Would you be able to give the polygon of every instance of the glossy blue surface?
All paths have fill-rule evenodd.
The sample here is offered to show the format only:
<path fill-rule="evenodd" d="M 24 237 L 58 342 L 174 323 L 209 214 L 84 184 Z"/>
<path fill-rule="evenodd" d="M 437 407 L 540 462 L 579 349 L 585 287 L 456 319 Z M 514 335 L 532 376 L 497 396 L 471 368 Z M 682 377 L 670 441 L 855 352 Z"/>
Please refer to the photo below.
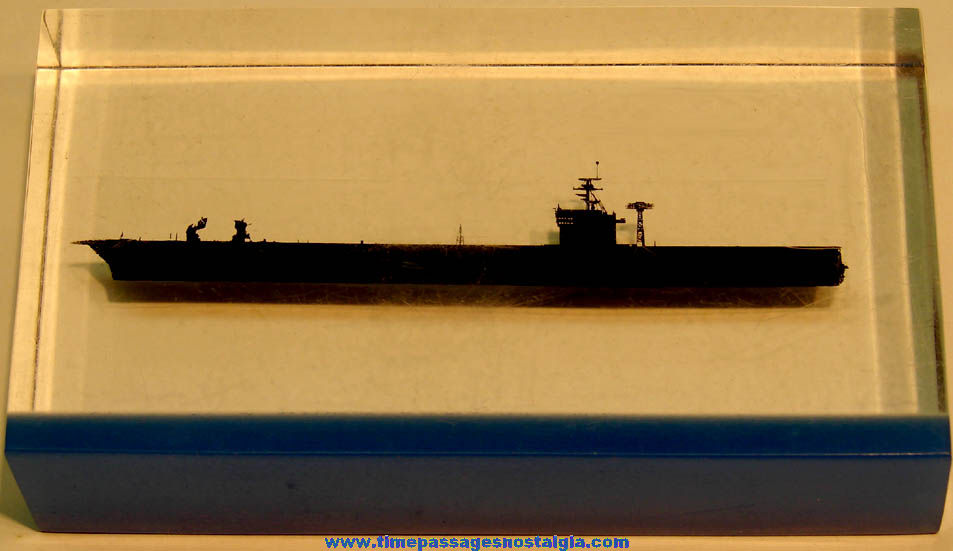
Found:
<path fill-rule="evenodd" d="M 45 531 L 212 533 L 423 533 L 836 534 L 933 532 L 939 528 L 950 463 L 949 423 L 946 416 L 782 418 L 456 417 L 224 416 L 90 416 L 10 415 L 5 453 L 38 526 Z"/>

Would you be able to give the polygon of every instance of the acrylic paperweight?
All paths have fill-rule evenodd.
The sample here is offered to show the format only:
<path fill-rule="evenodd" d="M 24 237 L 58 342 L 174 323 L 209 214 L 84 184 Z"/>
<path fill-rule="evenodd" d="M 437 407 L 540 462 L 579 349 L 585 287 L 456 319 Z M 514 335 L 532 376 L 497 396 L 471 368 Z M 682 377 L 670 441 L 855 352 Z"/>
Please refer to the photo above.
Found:
<path fill-rule="evenodd" d="M 623 9 L 484 9 L 165 10 L 52 10 L 44 14 L 39 48 L 5 455 L 39 529 L 68 532 L 249 533 L 903 534 L 936 532 L 940 523 L 950 463 L 922 50 L 916 10 L 735 8 Z"/>

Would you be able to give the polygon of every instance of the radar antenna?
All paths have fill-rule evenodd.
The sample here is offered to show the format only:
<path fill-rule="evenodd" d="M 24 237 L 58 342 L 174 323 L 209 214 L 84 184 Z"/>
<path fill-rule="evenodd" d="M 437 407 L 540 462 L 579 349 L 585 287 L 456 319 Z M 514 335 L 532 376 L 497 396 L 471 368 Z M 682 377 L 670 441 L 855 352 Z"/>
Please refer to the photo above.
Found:
<path fill-rule="evenodd" d="M 629 203 L 627 206 L 628 209 L 633 209 L 637 211 L 636 245 L 639 246 L 645 247 L 645 237 L 643 217 L 643 212 L 654 207 L 652 203 L 643 202 L 639 202 Z"/>
<path fill-rule="evenodd" d="M 573 190 L 583 192 L 575 194 L 585 202 L 587 211 L 594 211 L 598 208 L 607 213 L 606 209 L 600 200 L 595 196 L 594 191 L 600 191 L 604 188 L 599 188 L 594 186 L 593 182 L 602 180 L 598 176 L 598 170 L 599 162 L 596 160 L 596 176 L 588 178 L 578 178 L 578 181 L 585 182 L 578 187 L 573 188 Z"/>

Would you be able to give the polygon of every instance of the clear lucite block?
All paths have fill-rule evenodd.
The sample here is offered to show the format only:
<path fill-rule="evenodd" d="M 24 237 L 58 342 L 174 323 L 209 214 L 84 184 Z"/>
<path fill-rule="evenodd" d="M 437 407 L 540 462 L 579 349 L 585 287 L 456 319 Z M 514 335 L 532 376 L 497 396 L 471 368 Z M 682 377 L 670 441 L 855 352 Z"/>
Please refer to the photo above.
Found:
<path fill-rule="evenodd" d="M 674 418 L 907 419 L 945 423 L 936 257 L 919 21 L 915 10 L 839 9 L 597 9 L 118 11 L 47 11 L 38 60 L 31 157 L 9 406 L 11 419 L 168 415 L 247 416 L 303 415 L 612 418 Z M 342 304 L 331 287 L 297 300 L 216 300 L 214 283 L 201 299 L 113 280 L 105 263 L 77 240 L 106 238 L 185 239 L 185 226 L 206 215 L 205 240 L 229 239 L 232 219 L 246 218 L 255 240 L 366 243 L 453 243 L 461 231 L 469 244 L 542 245 L 554 241 L 553 207 L 576 200 L 570 188 L 590 173 L 600 160 L 601 200 L 621 214 L 631 200 L 654 202 L 646 215 L 647 240 L 651 245 L 839 246 L 848 269 L 841 286 L 779 293 L 772 301 L 686 299 L 673 303 L 551 306 L 546 295 L 459 291 Z M 618 234 L 619 243 L 634 243 L 634 212 Z"/>

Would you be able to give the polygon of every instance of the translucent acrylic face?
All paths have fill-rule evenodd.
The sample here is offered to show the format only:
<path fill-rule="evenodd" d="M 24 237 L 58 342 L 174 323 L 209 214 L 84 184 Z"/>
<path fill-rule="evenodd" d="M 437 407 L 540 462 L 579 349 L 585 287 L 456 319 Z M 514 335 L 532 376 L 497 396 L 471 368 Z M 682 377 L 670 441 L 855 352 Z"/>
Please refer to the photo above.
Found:
<path fill-rule="evenodd" d="M 48 49 L 41 48 L 10 411 L 125 413 L 376 413 L 793 415 L 938 413 L 945 407 L 937 385 L 935 257 L 917 15 L 907 10 L 758 10 L 764 23 L 754 35 L 732 9 L 711 11 L 706 19 L 682 10 L 584 10 L 571 26 L 561 10 L 489 10 L 438 12 L 423 25 L 448 26 L 458 32 L 410 33 L 399 21 L 419 21 L 413 11 L 191 12 L 48 12 Z M 646 214 L 647 242 L 662 245 L 770 245 L 840 246 L 849 269 L 844 284 L 763 304 L 692 301 L 648 306 L 538 307 L 536 297 L 458 293 L 452 300 L 340 304 L 335 300 L 208 302 L 113 282 L 105 263 L 75 240 L 105 238 L 184 239 L 185 226 L 206 215 L 205 239 L 229 239 L 233 218 L 249 219 L 255 240 L 391 243 L 453 243 L 461 230 L 468 244 L 547 244 L 554 240 L 553 207 L 573 205 L 576 177 L 591 176 L 599 159 L 603 203 L 621 214 L 629 201 L 651 201 L 656 207 Z M 630 212 L 618 242 L 634 242 L 634 212 Z M 805 31 L 791 36 L 769 32 L 783 23 Z M 670 36 L 652 34 L 652 22 L 675 29 Z M 204 32 L 196 19 L 215 22 L 217 33 Z M 646 28 L 634 35 L 619 20 Z M 344 24 L 358 34 L 333 34 Z M 597 38 L 578 44 L 579 33 Z"/>

